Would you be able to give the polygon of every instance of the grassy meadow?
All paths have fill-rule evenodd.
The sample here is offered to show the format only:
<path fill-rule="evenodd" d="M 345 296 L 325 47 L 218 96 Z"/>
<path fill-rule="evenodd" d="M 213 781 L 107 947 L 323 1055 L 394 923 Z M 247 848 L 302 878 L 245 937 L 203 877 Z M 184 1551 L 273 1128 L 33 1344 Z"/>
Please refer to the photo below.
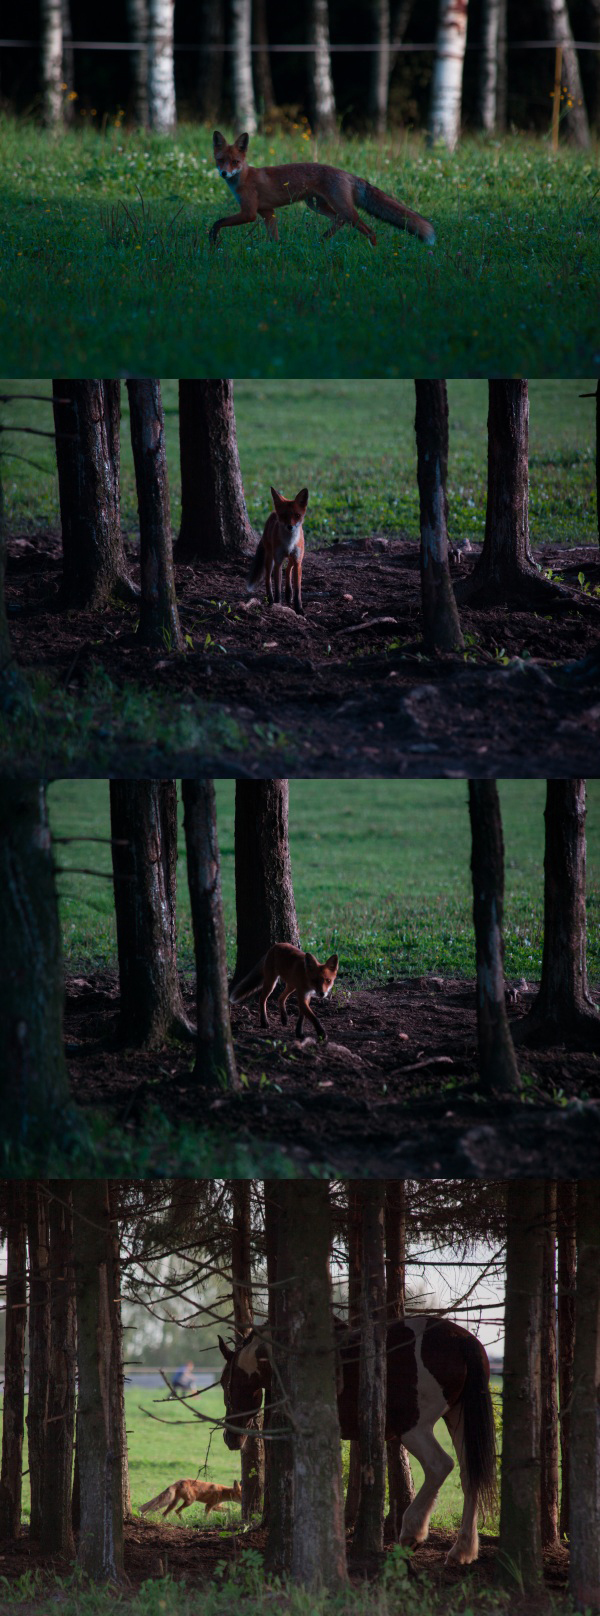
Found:
<path fill-rule="evenodd" d="M 235 383 L 235 408 L 242 475 L 251 522 L 261 529 L 269 510 L 271 483 L 289 497 L 306 484 L 311 492 L 305 533 L 309 546 L 338 538 L 376 533 L 419 539 L 419 510 L 416 466 L 414 384 L 409 380 L 259 380 L 248 377 Z M 577 378 L 530 381 L 530 524 L 533 543 L 597 543 L 594 399 L 580 396 L 591 391 L 595 383 Z M 47 403 L 31 401 L 25 394 L 51 396 L 50 381 L 0 380 L 0 393 L 21 395 L 2 406 L 2 470 L 8 532 L 29 533 L 60 526 L 57 476 L 53 443 L 43 438 L 29 439 L 9 427 L 53 428 L 52 411 Z M 481 380 L 457 380 L 449 382 L 449 530 L 451 540 L 484 540 L 487 476 L 487 383 Z M 173 528 L 178 530 L 181 504 L 177 381 L 162 381 Z M 122 387 L 122 516 L 125 533 L 137 533 L 137 503 L 130 441 L 127 391 Z"/>
<path fill-rule="evenodd" d="M 290 843 L 296 905 L 303 945 L 322 957 L 336 949 L 341 961 L 336 994 L 348 984 L 386 981 L 389 976 L 430 973 L 473 977 L 475 969 L 470 872 L 470 838 L 466 782 L 455 780 L 308 780 L 290 782 Z M 500 781 L 505 847 L 505 965 L 509 980 L 540 976 L 543 924 L 544 781 Z M 108 845 L 76 843 L 57 847 L 57 864 L 66 872 L 70 866 L 89 865 L 101 876 L 62 873 L 58 880 L 66 962 L 72 971 L 116 964 L 116 942 Z M 109 787 L 104 780 L 61 780 L 49 786 L 50 824 L 56 836 L 109 836 Z M 588 967 L 591 982 L 600 982 L 600 781 L 588 782 L 587 854 L 588 928 Z M 233 971 L 235 956 L 234 781 L 217 781 L 217 810 L 229 968 Z M 193 950 L 181 823 L 178 899 L 178 954 L 183 969 L 192 968 Z"/>
<path fill-rule="evenodd" d="M 427 149 L 422 138 L 395 133 L 381 140 L 336 136 L 316 141 L 305 128 L 252 138 L 249 157 L 255 165 L 306 160 L 329 162 L 365 177 L 429 217 L 437 230 L 434 248 L 380 223 L 376 249 L 350 229 L 324 243 L 322 222 L 300 205 L 281 216 L 279 245 L 269 242 L 262 226 L 223 232 L 221 248 L 211 252 L 206 233 L 214 220 L 235 210 L 214 167 L 210 129 L 182 124 L 173 137 L 126 130 L 118 117 L 100 133 L 86 126 L 49 135 L 31 121 L 4 116 L 0 125 L 0 224 L 4 246 L 0 277 L 0 345 L 4 367 L 21 374 L 153 374 L 291 376 L 583 375 L 600 370 L 597 312 L 600 275 L 600 197 L 596 148 L 583 155 L 564 145 L 554 158 L 547 139 L 519 134 L 498 141 L 466 136 L 455 154 Z"/>

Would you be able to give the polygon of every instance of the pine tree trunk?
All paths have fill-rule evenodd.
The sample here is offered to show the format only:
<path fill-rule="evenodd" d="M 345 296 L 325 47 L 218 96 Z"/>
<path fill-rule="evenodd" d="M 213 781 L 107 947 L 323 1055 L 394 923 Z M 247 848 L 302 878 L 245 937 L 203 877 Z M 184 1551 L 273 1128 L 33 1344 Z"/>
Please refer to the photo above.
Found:
<path fill-rule="evenodd" d="M 518 1041 L 538 1044 L 574 1042 L 600 1051 L 600 1018 L 588 989 L 586 951 L 586 783 L 584 779 L 548 781 L 545 814 L 546 836 L 545 840 L 544 939 L 540 988 L 529 1013 L 518 1026 Z"/>
<path fill-rule="evenodd" d="M 498 75 L 500 35 L 502 23 L 502 12 L 506 0 L 484 0 L 482 20 L 482 34 L 479 89 L 479 121 L 482 129 L 492 134 L 498 126 Z"/>
<path fill-rule="evenodd" d="M 556 1183 L 549 1179 L 545 1184 L 545 1222 L 543 1236 L 542 1350 L 541 1355 L 541 1539 L 543 1548 L 557 1546 L 559 1506 L 557 1347 L 556 1296 L 556 1218 L 557 1214 Z"/>
<path fill-rule="evenodd" d="M 253 1308 L 251 1262 L 251 1181 L 247 1179 L 231 1180 L 230 1189 L 232 1200 L 232 1279 L 234 1319 L 237 1340 L 242 1339 L 253 1327 Z M 250 1434 L 245 1440 L 241 1453 L 242 1519 L 247 1523 L 260 1509 L 264 1484 L 264 1444 L 261 1438 Z"/>
<path fill-rule="evenodd" d="M 565 1180 L 557 1184 L 558 1284 L 558 1366 L 560 1421 L 561 1475 L 560 1536 L 564 1541 L 569 1535 L 569 1509 L 570 1437 L 575 1329 L 576 1255 L 576 1222 L 577 1182 Z"/>
<path fill-rule="evenodd" d="M 0 779 L 0 1110 L 4 1138 L 29 1144 L 54 1138 L 64 1125 L 64 1112 L 69 1103 L 69 1086 L 64 1056 L 62 1019 L 64 989 L 59 920 L 54 879 L 52 846 L 43 783 L 5 779 Z"/>
<path fill-rule="evenodd" d="M 268 1527 L 265 1567 L 273 1576 L 286 1577 L 291 1570 L 292 1554 L 293 1468 L 292 1442 L 290 1435 L 281 1434 L 273 1441 L 267 1441 Z M 269 1293 L 268 1297 L 269 1325 L 275 1362 L 279 1366 L 287 1338 L 287 1288 L 277 1282 L 290 1271 L 287 1244 L 287 1206 L 282 1197 L 282 1180 L 265 1180 L 265 1222 Z M 271 1388 L 265 1397 L 264 1432 L 290 1432 L 287 1410 L 283 1407 L 270 1409 L 269 1403 L 281 1400 L 280 1381 L 273 1375 Z"/>
<path fill-rule="evenodd" d="M 405 1315 L 406 1229 L 406 1186 L 403 1180 L 386 1181 L 385 1190 L 386 1309 L 386 1318 L 388 1327 L 394 1320 L 403 1320 Z M 408 1452 L 400 1441 L 395 1439 L 386 1443 L 388 1480 L 389 1512 L 384 1524 L 386 1535 L 397 1541 L 399 1537 L 403 1515 L 415 1496 Z"/>
<path fill-rule="evenodd" d="M 80 1524 L 77 1561 L 84 1573 L 98 1582 L 117 1579 L 123 1569 L 123 1518 L 122 1473 L 117 1389 L 123 1366 L 118 1360 L 119 1345 L 115 1328 L 113 1255 L 107 1180 L 94 1179 L 73 1181 L 73 1218 L 77 1321 L 78 1410 L 77 1441 L 80 1495 Z"/>
<path fill-rule="evenodd" d="M 158 132 L 171 132 L 176 126 L 176 109 L 174 63 L 174 0 L 148 0 L 148 112 L 150 128 Z"/>
<path fill-rule="evenodd" d="M 33 1540 L 39 1539 L 41 1530 L 45 1440 L 49 1391 L 51 1310 L 48 1205 L 48 1184 L 31 1179 L 27 1185 L 28 1204 L 29 1310 L 29 1385 L 27 1423 L 30 1494 L 30 1533 Z"/>
<path fill-rule="evenodd" d="M 184 642 L 179 620 L 174 578 L 168 474 L 164 432 L 164 417 L 159 380 L 129 378 L 127 385 L 129 397 L 132 446 L 135 469 L 140 531 L 141 601 L 138 634 L 140 643 L 162 651 L 183 650 Z"/>
<path fill-rule="evenodd" d="M 126 0 L 126 11 L 128 31 L 131 42 L 138 47 L 131 54 L 131 73 L 133 84 L 133 112 L 137 123 L 143 128 L 147 128 L 149 120 L 148 99 L 148 47 L 149 25 L 148 0 Z"/>
<path fill-rule="evenodd" d="M 397 63 L 399 54 L 397 47 L 403 42 L 414 7 L 416 0 L 398 0 L 392 10 L 390 27 L 391 43 L 389 62 L 390 80 Z"/>
<path fill-rule="evenodd" d="M 2 1448 L 0 1471 L 0 1540 L 14 1541 L 19 1537 L 21 1522 L 22 1470 L 24 1423 L 25 1340 L 27 1312 L 26 1305 L 26 1238 L 27 1186 L 24 1180 L 11 1180 L 6 1187 L 6 1315 L 3 1403 Z"/>
<path fill-rule="evenodd" d="M 256 543 L 256 536 L 251 526 L 245 504 L 238 450 L 234 406 L 233 382 L 229 380 L 181 380 L 179 384 L 179 414 L 182 512 L 180 532 L 175 548 L 176 562 L 228 559 L 239 561 Z"/>
<path fill-rule="evenodd" d="M 365 1560 L 383 1551 L 383 1523 L 385 1500 L 385 1441 L 387 1366 L 386 1351 L 387 1339 L 384 1247 L 385 1237 L 385 1188 L 382 1181 L 368 1180 L 359 1184 L 362 1212 L 361 1336 L 359 1371 L 359 1436 L 361 1471 L 360 1501 L 353 1541 L 353 1555 Z"/>
<path fill-rule="evenodd" d="M 114 1429 L 118 1431 L 118 1450 L 120 1458 L 122 1511 L 124 1520 L 132 1515 L 129 1472 L 125 1401 L 124 1346 L 121 1300 L 121 1249 L 119 1235 L 119 1181 L 108 1181 L 110 1243 L 111 1249 L 110 1259 L 113 1282 L 113 1294 L 109 1299 L 111 1306 L 111 1323 L 115 1344 L 115 1372 L 111 1381 L 111 1389 Z"/>
<path fill-rule="evenodd" d="M 454 151 L 460 135 L 463 74 L 467 32 L 468 0 L 439 0 L 438 22 L 436 38 L 436 50 L 432 81 L 429 121 L 429 139 L 432 144 L 439 139 L 444 141 L 450 151 Z"/>
<path fill-rule="evenodd" d="M 130 598 L 136 593 L 129 579 L 120 526 L 120 385 L 118 381 L 54 379 L 53 383 L 54 415 L 64 565 L 61 588 L 61 602 L 66 609 L 94 609 L 103 607 L 114 594 Z"/>
<path fill-rule="evenodd" d="M 236 1089 L 240 1086 L 236 1068 L 229 1015 L 225 932 L 222 903 L 214 785 L 212 780 L 184 780 L 182 784 L 188 873 L 197 973 L 197 1049 L 194 1079 L 205 1089 Z"/>
<path fill-rule="evenodd" d="M 40 1542 L 43 1554 L 71 1557 L 74 1552 L 71 1506 L 75 1403 L 76 1325 L 73 1260 L 72 1186 L 67 1180 L 50 1181 L 49 1215 L 51 1310 L 49 1389 L 44 1461 Z"/>
<path fill-rule="evenodd" d="M 504 975 L 503 910 L 504 894 L 504 853 L 500 806 L 496 782 L 488 780 L 469 781 L 469 801 L 472 841 L 471 863 L 477 971 L 477 1020 L 479 1051 L 479 1088 L 488 1093 L 509 1093 L 521 1090 L 521 1082 L 506 1011 Z"/>
<path fill-rule="evenodd" d="M 420 561 L 424 643 L 428 652 L 461 650 L 464 644 L 449 571 L 447 522 L 448 406 L 446 381 L 416 381 L 416 430 L 420 508 Z"/>
<path fill-rule="evenodd" d="M 224 57 L 225 33 L 225 17 L 224 0 L 200 0 L 200 34 L 201 44 L 198 86 L 198 111 L 201 122 L 216 124 L 219 118 L 221 109 Z"/>
<path fill-rule="evenodd" d="M 373 0 L 372 9 L 374 25 L 376 50 L 372 54 L 369 96 L 369 116 L 376 134 L 381 135 L 385 133 L 387 123 L 388 95 L 390 72 L 390 11 L 389 0 Z"/>
<path fill-rule="evenodd" d="M 295 908 L 288 835 L 289 781 L 264 779 L 260 781 L 237 780 L 235 802 L 235 858 L 237 945 L 236 964 L 233 983 L 239 982 L 276 941 L 298 945 L 300 941 Z"/>
<path fill-rule="evenodd" d="M 8 719 L 15 721 L 19 716 L 18 707 L 29 705 L 31 700 L 26 682 L 21 674 L 12 651 L 6 608 L 5 591 L 6 549 L 7 540 L 5 520 L 4 493 L 1 460 L 0 462 L 0 711 Z"/>
<path fill-rule="evenodd" d="M 111 833 L 120 988 L 119 1032 L 123 1041 L 134 1046 L 160 1047 L 172 1036 L 191 1037 L 191 1029 L 184 1010 L 177 969 L 176 930 L 177 795 L 176 781 L 110 780 Z"/>
<path fill-rule="evenodd" d="M 543 0 L 549 35 L 557 43 L 562 44 L 562 66 L 561 81 L 566 90 L 564 120 L 567 130 L 575 145 L 587 151 L 590 144 L 590 133 L 578 61 L 570 20 L 567 0 Z M 583 38 L 589 38 L 589 34 L 584 33 Z"/>
<path fill-rule="evenodd" d="M 541 1353 L 544 1208 L 544 1186 L 542 1181 L 512 1179 L 507 1184 L 507 1232 L 502 1434 L 503 1438 L 501 1491 L 500 1550 L 512 1588 L 517 1581 L 525 1593 L 538 1589 L 542 1579 L 542 1555 L 540 1509 L 541 1457 Z"/>
<path fill-rule="evenodd" d="M 62 85 L 63 79 L 63 25 L 61 0 L 41 0 L 40 10 L 41 30 L 41 78 L 43 117 L 44 124 L 48 127 L 56 126 L 62 122 L 64 109 Z"/>
<path fill-rule="evenodd" d="M 570 1555 L 569 1590 L 577 1610 L 600 1610 L 600 1374 L 600 1181 L 582 1180 L 577 1185 L 577 1273 L 575 1339 L 571 1425 L 570 1480 Z"/>
<path fill-rule="evenodd" d="M 348 1323 L 350 1329 L 359 1329 L 361 1322 L 362 1261 L 362 1204 L 359 1181 L 350 1180 L 348 1184 Z M 345 1505 L 345 1530 L 355 1530 L 360 1500 L 360 1476 L 361 1472 L 360 1445 L 357 1439 L 351 1439 L 349 1454 L 349 1469 Z"/>
<path fill-rule="evenodd" d="M 311 126 L 316 135 L 334 131 L 336 124 L 336 109 L 331 65 L 328 0 L 310 0 L 309 23 L 309 42 L 313 48 L 309 56 L 309 101 Z"/>
<path fill-rule="evenodd" d="M 266 0 L 253 0 L 253 25 L 254 43 L 258 48 L 254 54 L 254 72 L 260 117 L 267 115 L 275 109 L 275 100 L 270 63 Z"/>
<path fill-rule="evenodd" d="M 232 80 L 234 115 L 234 122 L 237 133 L 245 132 L 252 136 L 256 131 L 257 126 L 252 75 L 251 34 L 252 0 L 231 0 L 231 28 L 233 53 L 232 66 Z"/>
<path fill-rule="evenodd" d="M 290 1571 L 293 1582 L 314 1592 L 326 1588 L 336 1594 L 347 1581 L 344 1527 L 340 1445 L 329 1271 L 330 1231 L 329 1187 L 325 1180 L 299 1179 L 281 1182 L 281 1200 L 286 1226 L 286 1264 L 279 1262 L 279 1279 L 286 1279 L 286 1337 L 282 1368 L 289 1399 L 289 1415 L 293 1428 L 293 1508 Z"/>

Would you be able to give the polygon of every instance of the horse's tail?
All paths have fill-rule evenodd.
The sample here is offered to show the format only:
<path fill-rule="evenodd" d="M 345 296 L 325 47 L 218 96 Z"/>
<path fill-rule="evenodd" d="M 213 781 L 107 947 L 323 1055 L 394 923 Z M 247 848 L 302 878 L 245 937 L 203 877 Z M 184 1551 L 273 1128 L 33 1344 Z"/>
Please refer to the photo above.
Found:
<path fill-rule="evenodd" d="M 479 1504 L 486 1514 L 492 1510 L 497 1500 L 496 1450 L 494 1417 L 487 1360 L 483 1347 L 476 1337 L 468 1335 L 463 1339 L 462 1344 L 466 1367 L 466 1377 L 462 1398 L 464 1449 L 469 1486 L 477 1495 Z"/>

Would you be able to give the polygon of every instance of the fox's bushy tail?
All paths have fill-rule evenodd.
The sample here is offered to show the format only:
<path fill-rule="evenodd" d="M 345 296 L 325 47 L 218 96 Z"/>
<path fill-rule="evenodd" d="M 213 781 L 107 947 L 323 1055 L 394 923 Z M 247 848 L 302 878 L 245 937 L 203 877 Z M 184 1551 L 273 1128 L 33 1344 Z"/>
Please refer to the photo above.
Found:
<path fill-rule="evenodd" d="M 259 542 L 249 570 L 247 581 L 247 587 L 250 592 L 259 580 L 265 567 L 265 550 L 263 538 Z"/>
<path fill-rule="evenodd" d="M 229 998 L 231 1003 L 235 1003 L 239 1002 L 251 994 L 262 983 L 264 963 L 266 956 L 263 956 L 251 972 L 236 985 L 231 988 Z"/>
<path fill-rule="evenodd" d="M 383 192 L 375 186 L 358 177 L 354 177 L 354 195 L 355 205 L 364 209 L 367 213 L 388 223 L 418 236 L 423 241 L 431 245 L 435 240 L 435 232 L 431 223 L 396 199 Z"/>
<path fill-rule="evenodd" d="M 177 1484 L 172 1484 L 156 1497 L 141 1506 L 140 1513 L 143 1514 L 157 1510 L 168 1505 L 173 1502 Z"/>

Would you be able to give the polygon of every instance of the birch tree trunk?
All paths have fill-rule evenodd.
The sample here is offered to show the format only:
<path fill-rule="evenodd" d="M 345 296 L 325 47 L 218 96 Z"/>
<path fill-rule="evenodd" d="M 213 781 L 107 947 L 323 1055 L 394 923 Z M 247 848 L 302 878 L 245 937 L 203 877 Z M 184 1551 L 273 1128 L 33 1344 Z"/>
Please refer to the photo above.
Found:
<path fill-rule="evenodd" d="M 119 1235 L 119 1181 L 108 1181 L 110 1256 L 113 1294 L 109 1299 L 111 1310 L 111 1323 L 115 1344 L 115 1372 L 111 1381 L 111 1395 L 114 1412 L 113 1417 L 115 1428 L 118 1432 L 118 1454 L 120 1462 L 122 1511 L 125 1520 L 132 1515 L 129 1473 L 125 1402 L 123 1334 L 121 1299 L 121 1249 Z"/>
<path fill-rule="evenodd" d="M 234 122 L 237 133 L 245 132 L 252 136 L 257 129 L 252 70 L 251 36 L 252 26 L 252 0 L 231 0 L 232 71 L 233 89 Z"/>
<path fill-rule="evenodd" d="M 521 1082 L 506 1011 L 505 999 L 503 921 L 504 881 L 504 854 L 501 815 L 496 781 L 469 781 L 469 804 L 472 838 L 472 855 L 471 862 L 477 971 L 477 1015 L 480 1087 L 486 1092 L 499 1094 L 521 1091 Z"/>
<path fill-rule="evenodd" d="M 225 931 L 223 915 L 214 787 L 212 780 L 183 780 L 182 785 L 188 872 L 197 974 L 197 1048 L 194 1078 L 204 1090 L 238 1089 L 240 1085 L 236 1069 L 229 1014 Z"/>
<path fill-rule="evenodd" d="M 62 122 L 64 110 L 63 92 L 61 87 L 63 80 L 63 21 L 61 0 L 41 0 L 40 9 L 41 35 L 41 67 L 43 119 L 46 126 L 51 127 Z"/>
<path fill-rule="evenodd" d="M 141 601 L 138 634 L 141 643 L 162 651 L 183 650 L 184 642 L 179 620 L 174 578 L 168 473 L 164 432 L 164 414 L 159 380 L 129 379 L 127 383 L 130 407 L 131 437 L 135 470 L 140 530 Z"/>
<path fill-rule="evenodd" d="M 174 73 L 174 0 L 148 0 L 148 81 L 147 85 L 149 125 L 157 132 L 171 132 L 176 126 L 175 78 Z"/>
<path fill-rule="evenodd" d="M 77 1320 L 78 1407 L 77 1444 L 80 1496 L 80 1525 L 77 1560 L 83 1571 L 97 1582 L 117 1579 L 123 1571 L 123 1512 L 121 1456 L 119 1449 L 121 1430 L 117 1416 L 117 1389 L 122 1367 L 118 1360 L 118 1345 L 114 1314 L 115 1276 L 113 1271 L 108 1184 L 103 1178 L 73 1182 L 73 1219 Z"/>
<path fill-rule="evenodd" d="M 420 564 L 424 643 L 428 652 L 457 650 L 465 647 L 449 571 L 447 522 L 448 406 L 446 382 L 442 380 L 416 380 L 416 430 L 420 508 Z"/>
<path fill-rule="evenodd" d="M 126 0 L 126 12 L 129 36 L 132 43 L 137 47 L 131 54 L 133 89 L 133 109 L 136 122 L 144 128 L 148 126 L 149 117 L 148 94 L 148 76 L 149 64 L 148 55 L 149 21 L 148 0 Z"/>
<path fill-rule="evenodd" d="M 179 415 L 182 504 L 181 527 L 175 550 L 176 562 L 228 559 L 239 559 L 256 546 L 256 537 L 249 520 L 244 496 L 235 422 L 233 380 L 181 380 L 179 384 Z"/>
<path fill-rule="evenodd" d="M 336 125 L 336 109 L 331 65 L 328 0 L 311 0 L 309 16 L 309 42 L 313 48 L 309 56 L 309 96 L 310 118 L 313 131 L 318 135 L 333 131 Z"/>
<path fill-rule="evenodd" d="M 3 1397 L 2 1446 L 0 1470 L 0 1540 L 14 1541 L 19 1537 L 21 1524 L 22 1471 L 24 1423 L 25 1337 L 27 1315 L 26 1300 L 26 1234 L 27 1186 L 25 1180 L 11 1180 L 6 1187 L 6 1318 Z"/>
<path fill-rule="evenodd" d="M 548 1179 L 545 1183 L 545 1216 L 543 1236 L 542 1346 L 541 1361 L 541 1531 L 542 1548 L 555 1547 L 558 1543 L 559 1492 L 558 1435 L 556 1284 L 556 1220 L 557 1210 L 556 1183 Z"/>
<path fill-rule="evenodd" d="M 406 1186 L 403 1180 L 386 1181 L 385 1190 L 386 1315 L 387 1327 L 395 1320 L 403 1321 L 405 1313 L 406 1239 Z M 393 1439 L 386 1443 L 389 1502 L 389 1513 L 383 1525 L 394 1541 L 398 1540 L 403 1516 L 414 1496 L 414 1488 L 407 1450 L 399 1440 Z"/>
<path fill-rule="evenodd" d="M 288 833 L 289 781 L 268 779 L 259 781 L 237 780 L 235 799 L 235 869 L 237 936 L 237 956 L 232 986 L 240 981 L 275 942 L 300 944 L 294 898 Z"/>
<path fill-rule="evenodd" d="M 201 121 L 214 124 L 218 123 L 221 110 L 225 36 L 225 11 L 224 0 L 201 0 L 200 9 L 200 35 L 201 43 L 198 86 L 198 108 Z"/>
<path fill-rule="evenodd" d="M 587 977 L 586 862 L 586 781 L 582 780 L 548 780 L 545 815 L 546 832 L 544 868 L 544 939 L 540 988 L 529 1013 L 518 1026 L 516 1036 L 519 1043 L 564 1043 L 569 1041 L 600 1051 L 600 1017 L 589 992 Z"/>
<path fill-rule="evenodd" d="M 33 1540 L 40 1538 L 42 1514 L 44 1453 L 49 1392 L 51 1311 L 50 1306 L 50 1267 L 47 1183 L 30 1180 L 27 1185 L 28 1206 L 29 1314 L 29 1385 L 27 1423 L 30 1494 L 30 1532 Z"/>
<path fill-rule="evenodd" d="M 177 967 L 176 928 L 177 796 L 176 781 L 110 780 L 111 835 L 120 987 L 119 1034 L 124 1041 L 137 1047 L 160 1047 L 171 1036 L 190 1038 L 192 1031 L 184 1010 Z"/>
<path fill-rule="evenodd" d="M 114 592 L 129 599 L 137 593 L 129 579 L 120 526 L 120 385 L 118 381 L 55 379 L 53 383 L 54 415 L 64 564 L 61 591 L 62 604 L 67 608 L 93 609 L 104 606 Z"/>
<path fill-rule="evenodd" d="M 575 1341 L 571 1425 L 570 1482 L 570 1553 L 569 1590 L 577 1610 L 600 1610 L 600 1427 L 600 1181 L 580 1180 L 577 1187 L 577 1267 Z"/>
<path fill-rule="evenodd" d="M 50 1181 L 49 1234 L 51 1304 L 49 1389 L 44 1457 L 44 1474 L 42 1495 L 41 1548 L 45 1554 L 71 1557 L 75 1551 L 71 1510 L 75 1406 L 76 1326 L 73 1261 L 72 1187 L 67 1180 Z"/>
<path fill-rule="evenodd" d="M 500 1546 L 512 1587 L 517 1575 L 525 1593 L 538 1589 L 542 1579 L 542 1553 L 540 1515 L 541 1445 L 541 1345 L 544 1197 L 544 1185 L 540 1180 L 510 1180 L 507 1187 L 507 1232 L 502 1432 L 503 1436 L 500 1529 Z"/>
<path fill-rule="evenodd" d="M 251 1181 L 247 1179 L 231 1180 L 230 1189 L 232 1201 L 232 1282 L 234 1321 L 238 1343 L 253 1327 L 253 1308 L 251 1254 Z M 264 1443 L 258 1434 L 254 1434 L 251 1426 L 241 1451 L 242 1520 L 248 1522 L 260 1508 L 264 1484 Z"/>
<path fill-rule="evenodd" d="M 429 120 L 429 134 L 430 144 L 442 139 L 450 151 L 454 151 L 460 136 L 463 75 L 467 33 L 468 0 L 439 0 L 438 20 L 435 57 L 432 80 Z"/>
<path fill-rule="evenodd" d="M 566 0 L 543 0 L 549 34 L 553 41 L 562 46 L 562 68 L 561 81 L 567 92 L 563 105 L 565 125 L 574 143 L 583 150 L 590 146 L 590 132 L 582 85 L 578 59 Z M 584 33 L 584 38 L 590 37 Z"/>
<path fill-rule="evenodd" d="M 502 14 L 505 9 L 506 0 L 484 0 L 482 19 L 482 33 L 479 86 L 479 121 L 482 129 L 489 133 L 494 132 L 498 125 L 498 78 L 502 23 Z"/>
<path fill-rule="evenodd" d="M 368 1180 L 360 1184 L 362 1212 L 361 1334 L 359 1370 L 359 1435 L 361 1470 L 360 1502 L 353 1540 L 353 1555 L 365 1559 L 383 1551 L 383 1522 L 385 1499 L 385 1444 L 387 1365 L 386 1351 L 387 1340 L 384 1239 L 385 1235 L 385 1187 L 382 1181 Z"/>
<path fill-rule="evenodd" d="M 385 133 L 387 122 L 388 98 L 390 71 L 390 11 L 389 0 L 372 0 L 372 9 L 376 49 L 372 55 L 369 94 L 369 116 L 376 134 L 381 135 Z"/>
<path fill-rule="evenodd" d="M 569 1512 L 570 1437 L 575 1327 L 576 1256 L 576 1223 L 577 1183 L 566 1180 L 558 1182 L 557 1207 L 558 1260 L 558 1367 L 560 1420 L 561 1472 L 560 1536 L 564 1541 L 569 1535 Z"/>

